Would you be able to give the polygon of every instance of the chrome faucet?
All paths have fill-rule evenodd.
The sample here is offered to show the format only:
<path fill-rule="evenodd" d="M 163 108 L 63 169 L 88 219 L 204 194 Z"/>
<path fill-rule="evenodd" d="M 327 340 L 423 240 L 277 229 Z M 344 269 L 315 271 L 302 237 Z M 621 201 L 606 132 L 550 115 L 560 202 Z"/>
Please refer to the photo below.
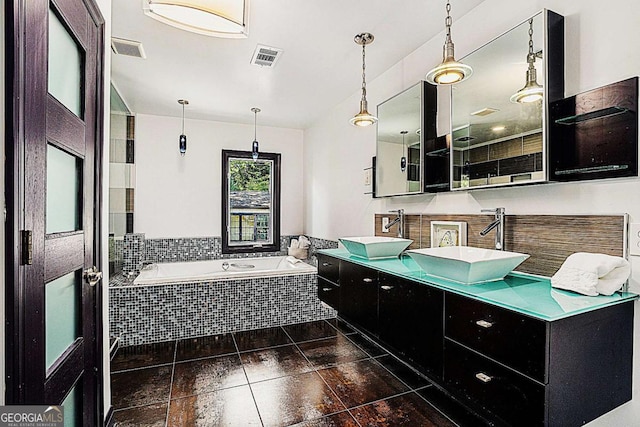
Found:
<path fill-rule="evenodd" d="M 481 236 L 485 236 L 488 233 L 495 228 L 496 229 L 495 242 L 495 250 L 504 250 L 504 224 L 505 208 L 500 207 L 495 209 L 482 209 L 481 212 L 486 212 L 495 213 L 495 220 L 479 233 Z"/>
<path fill-rule="evenodd" d="M 388 231 L 391 226 L 398 224 L 398 238 L 404 238 L 405 218 L 404 213 L 404 209 L 399 209 L 397 210 L 390 210 L 389 213 L 396 213 L 397 217 L 386 225 L 385 224 L 384 229 Z"/>

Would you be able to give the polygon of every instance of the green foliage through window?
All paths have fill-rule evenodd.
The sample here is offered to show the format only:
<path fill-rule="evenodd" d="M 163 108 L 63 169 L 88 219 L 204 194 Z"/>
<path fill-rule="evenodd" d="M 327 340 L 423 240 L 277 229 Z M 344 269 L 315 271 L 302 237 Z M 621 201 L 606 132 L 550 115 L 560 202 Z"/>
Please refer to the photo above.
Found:
<path fill-rule="evenodd" d="M 230 185 L 230 191 L 269 191 L 271 178 L 271 162 L 267 161 L 258 161 L 239 159 L 232 159 L 229 163 Z"/>

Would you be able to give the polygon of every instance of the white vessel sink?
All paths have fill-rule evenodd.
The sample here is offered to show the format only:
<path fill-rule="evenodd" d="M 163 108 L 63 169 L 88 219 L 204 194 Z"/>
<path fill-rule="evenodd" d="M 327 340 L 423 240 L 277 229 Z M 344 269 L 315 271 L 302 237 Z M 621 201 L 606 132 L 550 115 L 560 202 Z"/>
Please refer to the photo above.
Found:
<path fill-rule="evenodd" d="M 339 240 L 352 255 L 368 259 L 375 259 L 396 257 L 408 247 L 414 240 L 400 238 L 388 237 L 367 236 L 365 237 L 347 237 L 339 238 Z"/>
<path fill-rule="evenodd" d="M 529 257 L 529 255 L 520 253 L 462 246 L 442 247 L 411 250 L 406 252 L 426 274 L 465 284 L 472 284 L 500 280 Z"/>

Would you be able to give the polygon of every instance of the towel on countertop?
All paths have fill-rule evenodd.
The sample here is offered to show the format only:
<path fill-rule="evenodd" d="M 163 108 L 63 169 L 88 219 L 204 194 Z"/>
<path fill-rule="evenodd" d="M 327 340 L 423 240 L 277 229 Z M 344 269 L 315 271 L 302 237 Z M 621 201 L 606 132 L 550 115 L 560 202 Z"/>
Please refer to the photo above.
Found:
<path fill-rule="evenodd" d="M 599 294 L 610 295 L 621 288 L 630 275 L 631 270 L 629 262 L 623 258 L 603 254 L 585 253 L 574 253 L 568 257 L 557 272 L 551 278 L 551 283 L 553 287 L 572 291 L 591 296 L 595 296 Z"/>
<path fill-rule="evenodd" d="M 299 248 L 304 249 L 309 248 L 311 244 L 310 240 L 305 236 L 304 235 L 300 235 L 298 240 L 299 246 Z"/>

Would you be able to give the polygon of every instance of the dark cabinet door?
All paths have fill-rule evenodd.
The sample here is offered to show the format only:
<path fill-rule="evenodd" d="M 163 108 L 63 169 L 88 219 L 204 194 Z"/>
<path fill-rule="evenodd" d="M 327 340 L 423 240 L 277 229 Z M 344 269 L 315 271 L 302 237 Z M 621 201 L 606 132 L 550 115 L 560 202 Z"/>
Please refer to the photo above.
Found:
<path fill-rule="evenodd" d="M 334 309 L 338 309 L 339 295 L 340 290 L 338 286 L 331 282 L 321 277 L 318 277 L 317 290 L 317 294 L 319 299 Z"/>
<path fill-rule="evenodd" d="M 369 268 L 348 262 L 342 262 L 340 266 L 340 282 L 339 315 L 346 320 L 376 336 L 378 335 L 378 271 Z"/>
<path fill-rule="evenodd" d="M 402 356 L 427 373 L 438 378 L 442 377 L 443 315 L 443 291 L 380 272 L 379 279 L 379 325 L 380 339 L 394 349 Z"/>
<path fill-rule="evenodd" d="M 323 254 L 317 254 L 318 266 L 318 275 L 323 278 L 336 284 L 338 284 L 339 278 L 339 270 L 340 260 L 336 258 Z"/>

